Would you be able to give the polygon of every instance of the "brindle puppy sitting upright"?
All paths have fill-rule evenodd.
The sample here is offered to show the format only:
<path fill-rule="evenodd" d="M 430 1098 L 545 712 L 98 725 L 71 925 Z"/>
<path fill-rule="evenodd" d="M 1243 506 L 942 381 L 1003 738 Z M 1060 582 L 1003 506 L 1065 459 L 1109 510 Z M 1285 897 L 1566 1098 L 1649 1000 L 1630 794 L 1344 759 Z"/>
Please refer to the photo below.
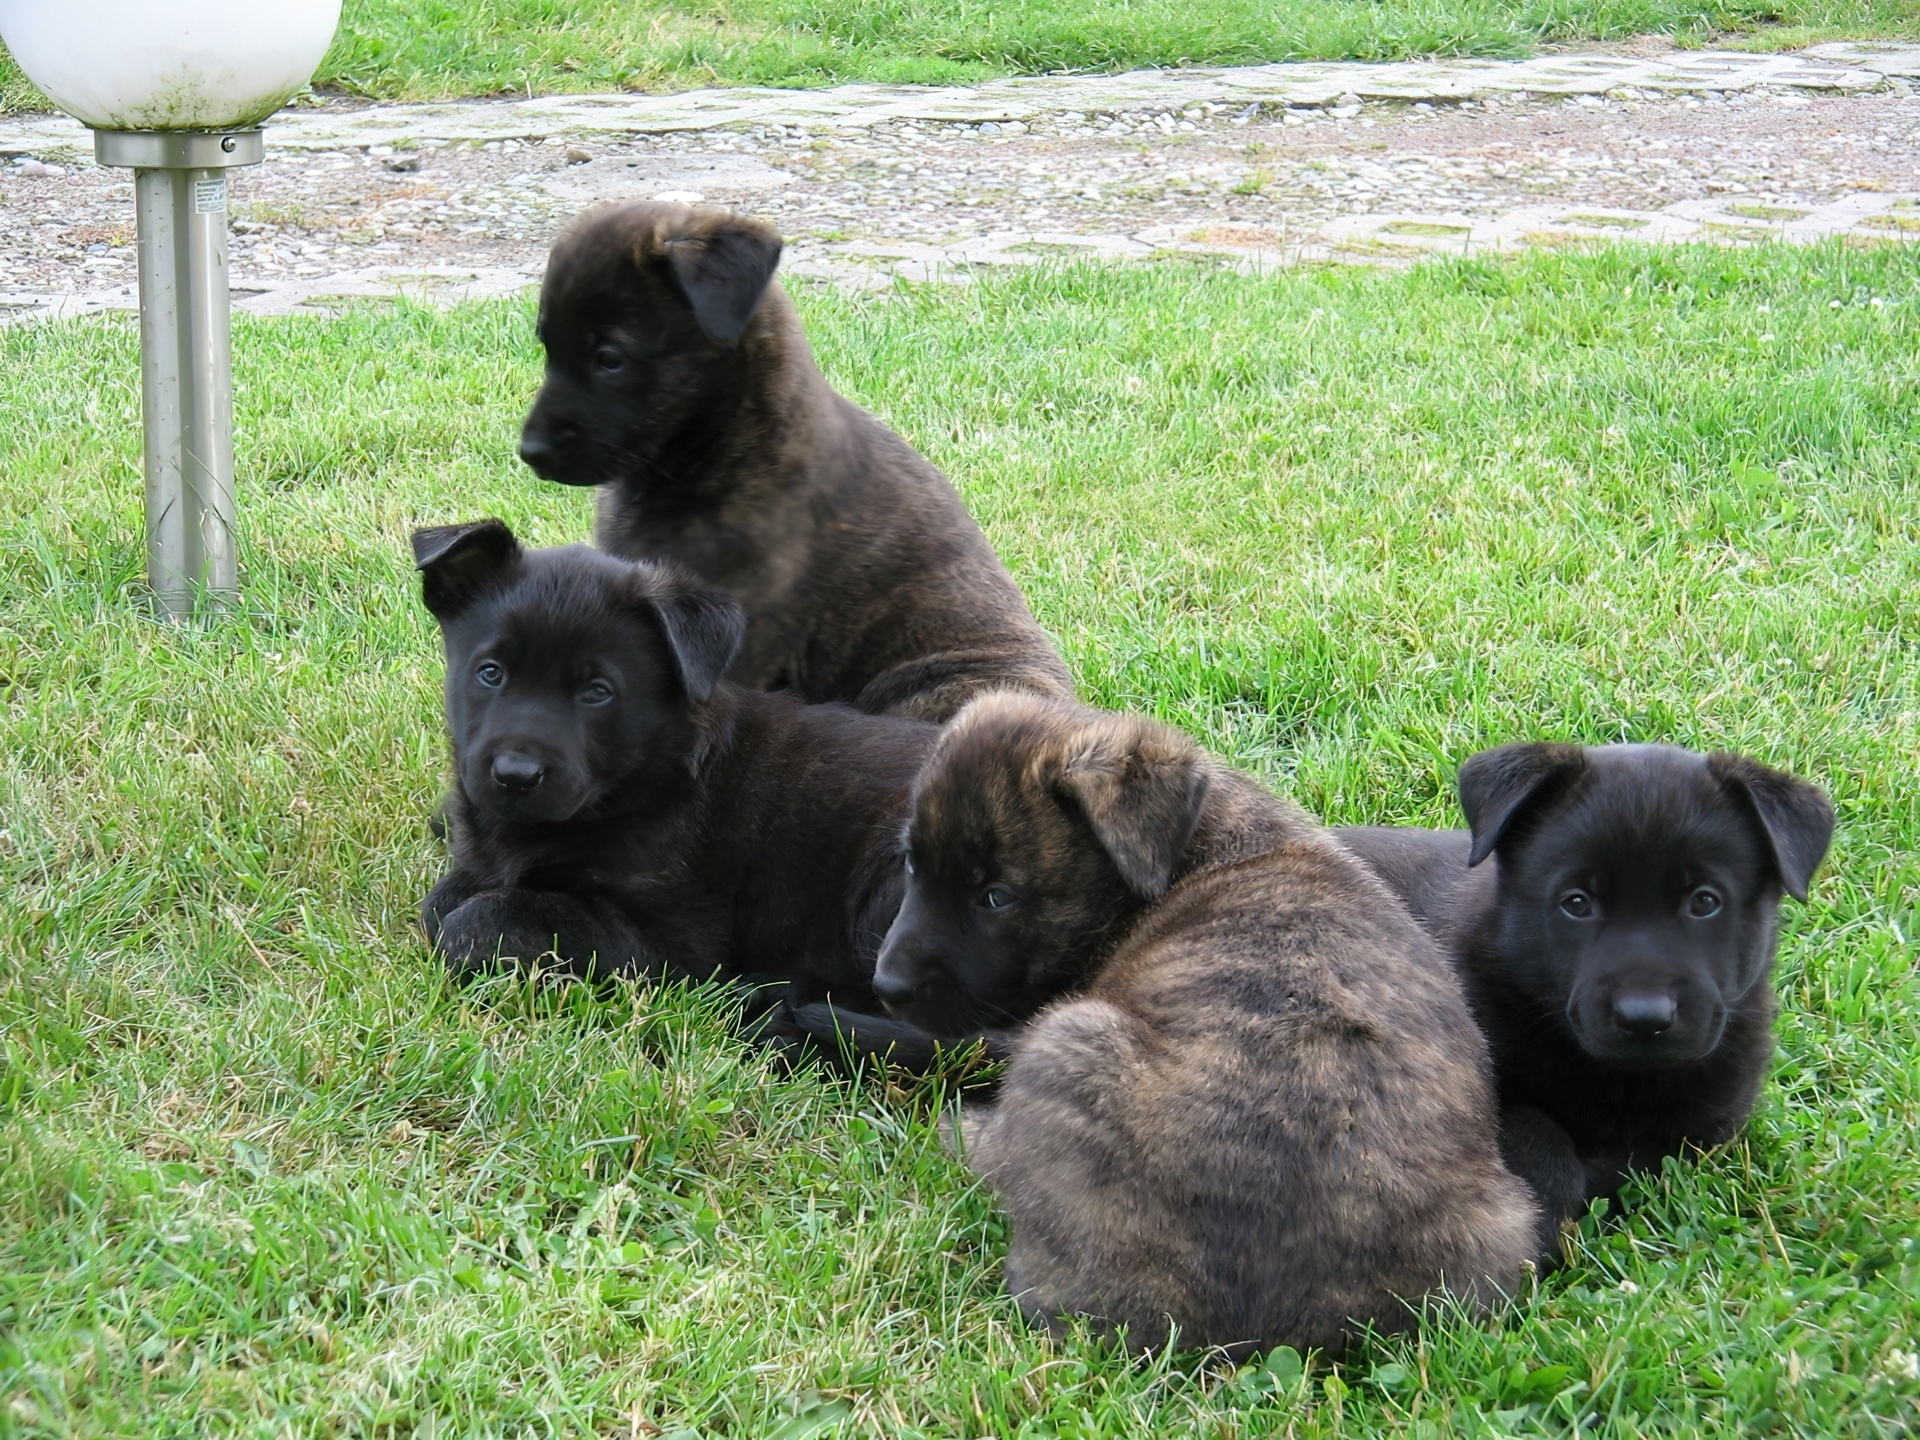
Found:
<path fill-rule="evenodd" d="M 651 564 L 619 560 L 583 546 L 525 552 L 500 521 L 417 531 L 413 540 L 427 605 L 442 625 L 446 659 L 445 704 L 458 778 L 453 798 L 453 868 L 421 906 L 425 933 L 457 972 L 511 956 L 583 974 L 783 978 L 798 1001 L 838 998 L 855 1010 L 877 1008 L 869 987 L 875 951 L 897 907 L 903 884 L 900 835 L 911 778 L 939 731 L 934 725 L 746 689 L 719 680 L 744 628 L 738 607 L 723 593 Z"/>
<path fill-rule="evenodd" d="M 986 696 L 951 721 L 914 785 L 907 896 L 882 949 L 873 988 L 897 1016 L 942 1035 L 1022 1023 L 997 1104 L 964 1120 L 967 1158 L 995 1187 L 1013 1219 L 1007 1283 L 1028 1316 L 1055 1328 L 1079 1314 L 1145 1350 L 1170 1339 L 1244 1353 L 1283 1344 L 1336 1350 L 1359 1321 L 1398 1330 L 1413 1320 L 1409 1303 L 1443 1285 L 1480 1300 L 1514 1287 L 1532 1250 L 1535 1207 L 1498 1158 L 1486 1050 L 1434 945 L 1384 889 L 1320 827 L 1160 724 L 1019 696 Z"/>
<path fill-rule="evenodd" d="M 554 246 L 542 290 L 538 329 L 547 353 L 546 377 L 523 427 L 520 454 L 545 479 L 600 487 L 597 540 L 615 555 L 673 560 L 732 593 L 747 612 L 747 634 L 727 676 L 754 689 L 792 688 L 811 701 L 845 701 L 865 711 L 943 720 L 979 690 L 1007 686 L 1071 699 L 1072 679 L 949 481 L 898 436 L 830 388 L 815 364 L 791 300 L 772 280 L 783 245 L 771 227 L 724 211 L 642 201 L 588 212 Z"/>
<path fill-rule="evenodd" d="M 1557 1254 L 1559 1222 L 1584 1214 L 1590 1198 L 1615 1196 L 1631 1172 L 1731 1138 L 1745 1122 L 1771 1057 L 1777 912 L 1782 891 L 1803 900 L 1834 829 L 1833 806 L 1816 787 L 1742 757 L 1653 745 L 1582 746 L 1522 743 L 1477 754 L 1460 771 L 1459 790 L 1471 831 L 1360 827 L 1336 832 L 1405 902 L 1451 956 L 1492 1049 L 1503 1107 L 1501 1144 L 1509 1164 L 1533 1186 L 1545 1210 L 1544 1249 Z"/>

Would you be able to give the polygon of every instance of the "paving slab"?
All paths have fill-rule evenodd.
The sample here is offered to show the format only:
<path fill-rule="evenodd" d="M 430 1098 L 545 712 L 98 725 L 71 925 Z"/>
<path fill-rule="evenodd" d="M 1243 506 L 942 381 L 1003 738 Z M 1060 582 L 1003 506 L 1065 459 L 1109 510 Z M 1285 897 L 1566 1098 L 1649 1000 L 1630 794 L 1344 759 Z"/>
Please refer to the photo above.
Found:
<path fill-rule="evenodd" d="M 743 89 L 393 106 L 327 99 L 286 109 L 268 125 L 268 161 L 232 177 L 235 306 L 250 313 L 313 313 L 398 294 L 442 303 L 512 293 L 537 283 L 551 239 L 580 210 L 599 201 L 656 195 L 724 204 L 765 216 L 787 235 L 790 275 L 865 285 L 1081 256 L 1121 261 L 1172 251 L 1243 268 L 1318 262 L 1405 264 L 1433 255 L 1610 242 L 1804 243 L 1841 235 L 1862 242 L 1920 239 L 1920 46 L 1842 41 L 1795 53 L 1557 54 L 1521 61 L 1290 64 L 1009 79 L 971 88 L 856 85 L 817 91 Z M 0 116 L 0 212 L 0 323 L 134 307 L 131 174 L 93 166 L 87 132 L 62 116 Z"/>
<path fill-rule="evenodd" d="M 664 134 L 751 125 L 864 127 L 898 121 L 1007 122 L 1070 109 L 1115 113 L 1145 108 L 1178 111 L 1198 104 L 1320 106 L 1349 93 L 1365 99 L 1438 100 L 1527 92 L 1539 95 L 1601 94 L 1623 88 L 1658 91 L 1744 91 L 1766 86 L 1841 92 L 1877 88 L 1890 76 L 1920 75 L 1920 46 L 1847 42 L 1796 53 L 1676 52 L 1665 56 L 1557 55 L 1517 61 L 1467 59 L 1373 64 L 1357 62 L 1294 62 L 1245 67 L 1138 71 L 1109 76 L 1020 77 L 968 87 L 850 85 L 815 91 L 749 88 L 689 91 L 671 95 L 564 96 L 399 106 L 293 108 L 271 122 L 272 144 L 285 149 L 354 149 L 405 138 L 464 142 L 633 133 Z M 63 116 L 0 118 L 0 153 L 76 153 L 91 147 L 84 128 Z"/>

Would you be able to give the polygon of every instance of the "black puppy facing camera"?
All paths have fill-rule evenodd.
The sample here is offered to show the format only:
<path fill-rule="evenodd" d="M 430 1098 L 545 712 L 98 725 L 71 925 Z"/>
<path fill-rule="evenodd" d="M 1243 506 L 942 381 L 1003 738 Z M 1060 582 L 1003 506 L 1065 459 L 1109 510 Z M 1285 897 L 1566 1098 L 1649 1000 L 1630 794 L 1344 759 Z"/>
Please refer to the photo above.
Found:
<path fill-rule="evenodd" d="M 723 592 L 654 564 L 620 560 L 583 546 L 524 551 L 505 524 L 492 520 L 415 533 L 425 601 L 442 626 L 446 659 L 446 713 L 459 782 L 451 798 L 453 867 L 421 906 L 425 935 L 457 973 L 515 959 L 573 975 L 781 981 L 788 1010 L 838 1003 L 871 1013 L 874 954 L 898 906 L 903 882 L 900 837 L 912 778 L 938 727 L 739 687 L 721 679 L 745 628 L 739 606 Z M 898 1027 L 902 1044 L 917 1040 L 930 1060 L 932 1042 Z"/>
<path fill-rule="evenodd" d="M 515 825 L 556 824 L 592 815 L 615 799 L 611 790 L 649 790 L 687 778 L 685 759 L 695 726 L 689 708 L 706 704 L 740 641 L 745 619 L 724 592 L 681 582 L 668 571 L 607 561 L 584 547 L 572 547 L 531 564 L 505 524 L 489 522 L 418 530 L 412 541 L 426 605 L 442 626 L 446 651 L 445 708 L 462 795 L 472 813 Z"/>
<path fill-rule="evenodd" d="M 1474 755 L 1462 768 L 1458 785 L 1470 832 L 1360 827 L 1336 832 L 1407 904 L 1455 962 L 1492 1050 L 1503 1107 L 1502 1138 L 1508 1164 L 1540 1193 L 1551 1226 L 1584 1212 L 1590 1198 L 1615 1195 L 1631 1171 L 1732 1138 L 1750 1112 L 1771 1055 L 1778 901 L 1783 892 L 1802 900 L 1831 839 L 1835 814 L 1825 794 L 1804 782 L 1737 755 L 1703 755 L 1666 745 L 1515 744 Z"/>

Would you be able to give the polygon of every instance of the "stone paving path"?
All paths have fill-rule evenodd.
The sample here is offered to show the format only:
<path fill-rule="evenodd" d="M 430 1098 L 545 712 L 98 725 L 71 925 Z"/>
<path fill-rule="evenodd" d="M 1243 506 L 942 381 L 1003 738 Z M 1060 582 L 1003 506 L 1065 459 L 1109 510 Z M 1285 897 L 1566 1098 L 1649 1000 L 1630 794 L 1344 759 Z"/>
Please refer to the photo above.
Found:
<path fill-rule="evenodd" d="M 868 284 L 1077 253 L 1122 258 L 1179 250 L 1253 267 L 1317 260 L 1400 264 L 1434 252 L 1586 243 L 1611 237 L 1732 242 L 1920 235 L 1920 46 L 1841 43 L 1780 56 L 1678 51 L 1544 56 L 1533 60 L 1312 64 L 1003 80 L 972 89 L 856 85 L 821 91 L 735 90 L 409 105 L 323 101 L 287 110 L 269 123 L 267 164 L 234 173 L 233 275 L 237 307 L 262 314 L 324 309 L 353 297 L 403 293 L 443 300 L 516 292 L 537 281 L 551 237 L 586 204 L 631 196 L 698 198 L 763 214 L 790 238 L 789 272 Z M 62 116 L 0 116 L 0 275 L 0 321 L 133 306 L 131 175 L 93 166 L 88 133 Z"/>

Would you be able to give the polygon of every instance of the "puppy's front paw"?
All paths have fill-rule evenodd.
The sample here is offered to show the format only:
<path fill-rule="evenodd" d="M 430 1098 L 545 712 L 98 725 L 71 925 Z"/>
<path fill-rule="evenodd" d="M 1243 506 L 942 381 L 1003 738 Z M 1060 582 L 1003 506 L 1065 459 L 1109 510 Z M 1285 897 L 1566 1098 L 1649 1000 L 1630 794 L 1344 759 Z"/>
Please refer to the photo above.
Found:
<path fill-rule="evenodd" d="M 776 975 L 751 973 L 730 981 L 730 988 L 740 998 L 742 1024 L 748 1026 L 776 1012 L 784 1012 L 791 1018 L 790 1002 L 797 991 L 791 981 Z"/>
<path fill-rule="evenodd" d="M 776 1070 L 790 1075 L 819 1054 L 812 1040 L 798 1020 L 791 1005 L 783 1001 L 744 1023 L 748 1037 L 765 1051 Z"/>
<path fill-rule="evenodd" d="M 777 1056 L 778 1063 L 789 1071 L 803 1063 L 823 1062 L 849 1072 L 859 1067 L 860 1055 L 857 1038 L 847 1029 L 847 1021 L 862 1018 L 838 1011 L 827 1002 L 798 1002 L 792 998 L 792 987 L 787 987 L 788 994 L 758 1016 L 744 1021 L 748 1035 Z"/>
<path fill-rule="evenodd" d="M 454 975 L 461 978 L 518 967 L 530 967 L 543 956 L 553 954 L 555 936 L 551 928 L 534 923 L 508 892 L 487 892 L 474 896 L 441 917 L 434 948 Z"/>

